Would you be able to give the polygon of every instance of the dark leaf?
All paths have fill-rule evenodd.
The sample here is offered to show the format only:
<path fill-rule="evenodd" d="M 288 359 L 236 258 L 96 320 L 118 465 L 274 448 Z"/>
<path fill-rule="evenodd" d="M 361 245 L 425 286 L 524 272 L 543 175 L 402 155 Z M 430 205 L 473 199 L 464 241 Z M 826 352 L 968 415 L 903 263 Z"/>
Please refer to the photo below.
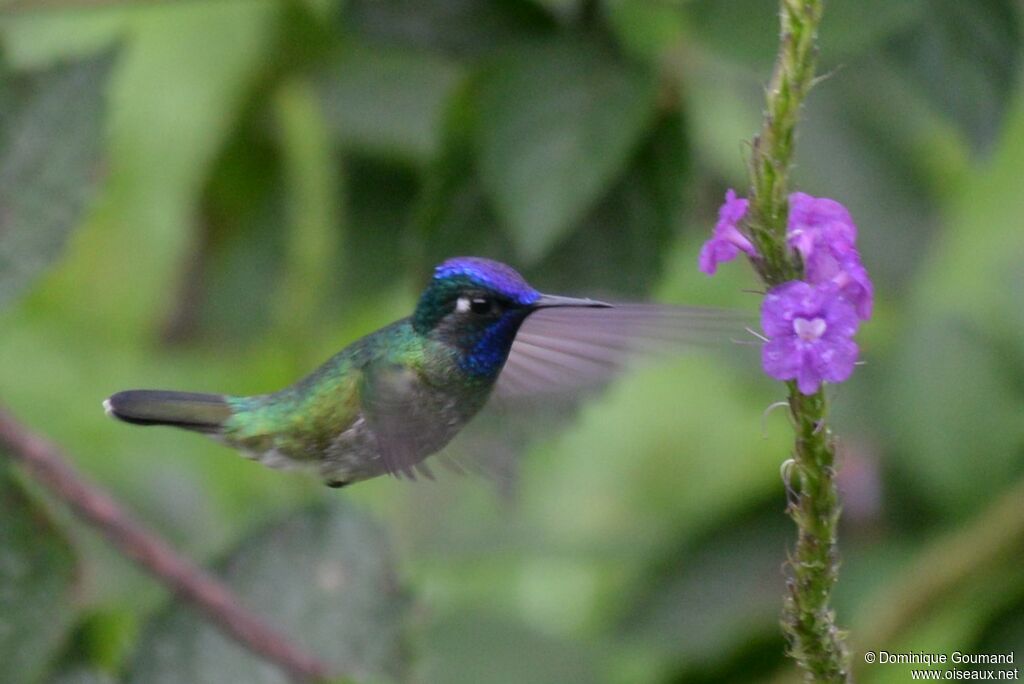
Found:
<path fill-rule="evenodd" d="M 509 54 L 497 62 L 482 80 L 479 96 L 478 144 L 480 176 L 507 228 L 523 262 L 536 262 L 562 241 L 625 168 L 654 114 L 656 87 L 652 75 L 627 64 L 597 45 L 562 40 Z"/>
<path fill-rule="evenodd" d="M 1018 4 L 1010 0 L 977 0 L 965 3 L 958 0 L 928 0 L 920 22 L 910 26 L 891 43 L 890 49 L 897 66 L 904 70 L 908 87 L 919 89 L 943 112 L 968 134 L 975 147 L 985 147 L 994 141 L 1018 82 L 1021 65 L 1021 19 Z"/>
<path fill-rule="evenodd" d="M 4 683 L 11 684 L 36 681 L 59 649 L 74 617 L 73 598 L 73 585 L 76 578 L 76 558 L 71 546 L 47 515 L 46 511 L 25 492 L 4 455 L 0 454 L 0 657 Z"/>
<path fill-rule="evenodd" d="M 98 184 L 102 147 L 106 82 L 114 61 L 113 55 L 107 53 L 93 58 L 52 68 L 46 71 L 26 76 L 13 76 L 0 69 L 0 138 L 0 306 L 18 294 L 32 278 L 58 256 L 70 231 L 81 221 L 83 211 Z"/>
<path fill-rule="evenodd" d="M 346 208 L 348 228 L 340 244 L 342 267 L 342 291 L 338 294 L 344 303 L 364 301 L 366 296 L 380 294 L 383 287 L 394 282 L 396 264 L 402 264 L 401 271 L 405 271 L 404 251 L 419 185 L 416 173 L 399 164 L 385 162 L 359 155 L 349 155 L 344 159 Z M 389 274 L 387 279 L 382 279 L 382 274 Z"/>
<path fill-rule="evenodd" d="M 571 235 L 560 243 L 534 269 L 526 269 L 528 276 L 551 292 L 643 298 L 658 280 L 662 271 L 662 261 L 678 226 L 687 197 L 691 160 L 685 123 L 681 114 L 673 113 L 664 116 L 651 132 L 625 174 L 585 217 Z"/>
<path fill-rule="evenodd" d="M 318 84 L 327 119 L 337 140 L 346 148 L 418 163 L 429 161 L 438 151 L 443 111 L 447 99 L 461 76 L 457 65 L 438 56 L 390 49 L 357 47 L 345 50 L 324 68 Z"/>
<path fill-rule="evenodd" d="M 345 3 L 342 12 L 342 25 L 369 40 L 389 45 L 428 50 L 462 56 L 474 56 L 498 50 L 532 35 L 543 34 L 554 25 L 549 16 L 530 3 L 510 0 L 354 0 Z"/>
<path fill-rule="evenodd" d="M 351 506 L 339 502 L 328 507 L 302 512 L 246 540 L 229 558 L 221 574 L 245 604 L 303 646 L 355 679 L 399 676 L 406 666 L 401 623 L 409 602 L 397 583 L 391 555 L 379 527 Z M 157 617 L 147 628 L 130 668 L 128 681 L 148 684 L 244 682 L 251 683 L 287 682 L 285 675 L 229 639 L 186 606 L 176 605 Z"/>
<path fill-rule="evenodd" d="M 616 298 L 644 298 L 660 275 L 665 250 L 677 229 L 688 195 L 688 180 L 691 170 L 691 153 L 683 115 L 672 112 L 663 115 L 629 162 L 629 169 L 574 227 L 569 235 L 538 263 L 528 267 L 516 254 L 512 237 L 502 230 L 475 171 L 472 148 L 462 132 L 472 127 L 463 120 L 472 115 L 468 104 L 453 107 L 449 127 L 453 132 L 445 144 L 443 153 L 429 171 L 418 204 L 416 228 L 424 234 L 425 247 L 419 262 L 422 273 L 440 261 L 456 254 L 476 254 L 489 256 L 515 264 L 529 279 L 548 291 L 598 296 L 607 293 Z"/>

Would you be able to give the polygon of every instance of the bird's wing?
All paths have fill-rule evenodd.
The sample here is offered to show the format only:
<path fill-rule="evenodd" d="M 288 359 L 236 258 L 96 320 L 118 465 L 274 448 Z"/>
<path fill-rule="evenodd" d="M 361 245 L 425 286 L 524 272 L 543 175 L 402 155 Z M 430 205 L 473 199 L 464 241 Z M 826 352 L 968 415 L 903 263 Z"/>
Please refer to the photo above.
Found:
<path fill-rule="evenodd" d="M 539 310 L 527 318 L 515 339 L 488 406 L 457 436 L 445 454 L 468 470 L 489 476 L 504 494 L 514 495 L 518 479 L 519 456 L 534 443 L 551 435 L 573 417 L 582 402 L 602 388 L 632 362 L 671 357 L 700 347 L 723 351 L 735 361 L 750 362 L 754 347 L 742 343 L 757 341 L 746 329 L 756 325 L 756 316 L 744 312 L 644 304 L 618 304 L 611 308 L 556 308 Z"/>
<path fill-rule="evenodd" d="M 750 314 L 714 309 L 651 304 L 618 304 L 609 308 L 559 308 L 541 309 L 527 318 L 517 335 L 498 381 L 495 393 L 502 400 L 543 395 L 572 395 L 583 389 L 600 387 L 630 362 L 644 355 L 666 356 L 681 351 L 687 347 L 729 344 L 751 336 L 745 331 L 755 320 Z"/>
<path fill-rule="evenodd" d="M 380 454 L 388 474 L 415 479 L 416 473 L 432 479 L 431 470 L 421 462 L 435 450 L 434 445 L 443 439 L 446 426 L 432 409 L 432 403 L 423 390 L 422 382 L 415 370 L 399 364 L 371 365 L 364 369 L 360 390 L 360 401 L 366 421 L 376 437 Z"/>

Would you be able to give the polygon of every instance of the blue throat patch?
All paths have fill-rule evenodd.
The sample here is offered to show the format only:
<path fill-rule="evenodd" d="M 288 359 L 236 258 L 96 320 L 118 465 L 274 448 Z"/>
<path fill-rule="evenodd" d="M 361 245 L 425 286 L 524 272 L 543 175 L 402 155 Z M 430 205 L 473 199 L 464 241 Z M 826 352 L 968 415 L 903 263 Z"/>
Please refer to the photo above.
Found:
<path fill-rule="evenodd" d="M 497 375 L 504 365 L 519 327 L 525 318 L 517 315 L 506 315 L 485 331 L 468 352 L 459 355 L 458 364 L 463 371 L 471 375 L 479 377 L 492 377 Z"/>

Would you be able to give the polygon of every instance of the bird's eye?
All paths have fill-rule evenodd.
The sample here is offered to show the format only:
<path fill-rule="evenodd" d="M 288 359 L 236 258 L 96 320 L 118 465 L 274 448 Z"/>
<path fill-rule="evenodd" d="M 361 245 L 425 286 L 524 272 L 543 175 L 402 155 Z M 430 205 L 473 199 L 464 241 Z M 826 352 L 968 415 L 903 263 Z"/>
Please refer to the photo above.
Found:
<path fill-rule="evenodd" d="M 477 298 L 473 298 L 470 303 L 470 311 L 475 314 L 482 315 L 496 312 L 497 306 L 495 301 L 488 298 L 479 297 Z"/>
<path fill-rule="evenodd" d="M 496 299 L 488 297 L 460 297 L 456 303 L 456 311 L 460 313 L 465 313 L 470 312 L 477 315 L 491 315 L 500 313 L 501 309 L 500 304 Z"/>

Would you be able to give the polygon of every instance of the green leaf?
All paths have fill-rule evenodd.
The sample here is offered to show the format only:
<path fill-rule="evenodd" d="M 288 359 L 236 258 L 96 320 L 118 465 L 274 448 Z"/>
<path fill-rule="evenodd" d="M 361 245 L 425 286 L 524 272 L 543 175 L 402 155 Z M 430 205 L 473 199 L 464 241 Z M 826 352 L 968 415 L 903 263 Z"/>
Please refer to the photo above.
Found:
<path fill-rule="evenodd" d="M 110 53 L 60 66 L 25 77 L 13 77 L 0 69 L 0 91 L 4 104 L 0 106 L 0 306 L 12 299 L 41 271 L 58 256 L 69 233 L 81 220 L 84 209 L 98 184 L 103 137 L 104 99 L 107 79 L 114 61 Z"/>
<path fill-rule="evenodd" d="M 581 219 L 576 229 L 535 264 L 521 269 L 526 277 L 553 291 L 640 296 L 648 293 L 661 271 L 665 250 L 678 226 L 687 195 L 688 179 L 691 172 L 691 154 L 685 118 L 678 112 L 661 115 L 628 163 L 626 171 Z M 500 230 L 499 222 L 484 193 L 474 167 L 471 147 L 463 132 L 469 127 L 458 117 L 470 115 L 454 106 L 449 113 L 450 134 L 442 154 L 429 170 L 417 213 L 417 227 L 426 237 L 419 264 L 423 272 L 455 252 L 487 255 L 517 262 L 513 238 Z"/>
<path fill-rule="evenodd" d="M 654 113 L 656 89 L 652 75 L 626 64 L 595 44 L 560 41 L 514 52 L 499 60 L 483 78 L 479 98 L 479 165 L 483 183 L 509 228 L 510 236 L 523 260 L 534 263 L 562 240 L 623 170 Z"/>
<path fill-rule="evenodd" d="M 691 168 L 689 143 L 684 118 L 679 114 L 669 114 L 659 121 L 624 174 L 580 223 L 580 227 L 558 245 L 534 268 L 528 269 L 527 276 L 533 278 L 551 291 L 602 293 L 621 296 L 645 297 L 658 280 L 666 252 L 678 226 L 686 197 L 687 183 Z"/>
<path fill-rule="evenodd" d="M 904 449 L 897 466 L 925 492 L 936 509 L 956 519 L 986 500 L 995 483 L 1009 482 L 1021 473 L 1019 450 L 1024 441 L 1024 428 L 1020 427 L 1021 394 L 1013 376 L 1012 364 L 990 340 L 985 329 L 951 315 L 930 319 L 917 315 L 909 320 L 910 334 L 902 341 L 889 401 L 895 422 L 891 427 L 897 442 Z M 984 454 L 983 461 L 964 460 L 965 453 Z"/>
<path fill-rule="evenodd" d="M 148 4 L 101 12 L 72 13 L 73 21 L 61 21 L 62 13 L 34 13 L 35 21 L 22 20 L 12 23 L 12 60 L 35 63 L 52 60 L 55 51 L 60 54 L 81 22 L 90 33 L 114 31 L 126 38 L 111 85 L 109 129 L 109 176 L 88 249 L 71 249 L 52 279 L 48 279 L 44 297 L 60 306 L 80 307 L 81 301 L 90 301 L 89 314 L 106 329 L 119 326 L 145 334 L 159 322 L 174 295 L 169 289 L 173 275 L 183 264 L 201 192 L 215 160 L 248 102 L 260 95 L 259 86 L 273 83 L 277 66 L 288 59 L 279 42 L 286 27 L 282 3 L 271 0 L 226 0 L 219 2 Z M 133 284 L 119 296 L 118 282 Z M 131 259 L 123 258 L 125 246 L 131 244 Z M 74 292 L 74 302 L 68 303 L 62 293 Z M 50 47 L 34 51 L 36 44 Z"/>
<path fill-rule="evenodd" d="M 461 76 L 457 64 L 431 54 L 368 48 L 353 48 L 344 51 L 324 68 L 318 80 L 318 89 L 332 133 L 343 147 L 363 152 L 379 154 L 418 163 L 431 159 L 438 151 L 444 105 Z"/>
<path fill-rule="evenodd" d="M 907 333 L 899 343 L 899 356 L 889 377 L 892 384 L 879 394 L 890 401 L 882 415 L 893 421 L 889 428 L 903 451 L 896 462 L 929 496 L 936 508 L 954 517 L 988 499 L 993 487 L 1021 473 L 1021 448 L 1024 443 L 1024 426 L 1020 419 L 1020 407 L 1024 401 L 1020 369 L 1024 367 L 1024 317 L 1020 313 L 1020 255 L 1024 253 L 1024 237 L 1018 223 L 1024 208 L 1024 197 L 1018 192 L 1021 165 L 1024 161 L 1024 103 L 1019 99 L 990 164 L 973 169 L 949 203 L 951 207 L 942 238 L 931 251 L 916 282 L 905 324 Z M 965 454 L 984 454 L 984 459 L 964 458 Z"/>
<path fill-rule="evenodd" d="M 302 512 L 248 539 L 229 557 L 221 575 L 247 606 L 266 619 L 270 624 L 341 671 L 357 679 L 400 676 L 405 666 L 401 621 L 409 602 L 397 583 L 390 552 L 379 527 L 352 506 L 340 503 Z M 127 681 L 154 684 L 210 682 L 286 683 L 285 674 L 223 635 L 190 608 L 178 604 L 156 618 L 148 628 L 135 655 Z"/>
<path fill-rule="evenodd" d="M 76 577 L 76 558 L 72 548 L 42 507 L 29 496 L 16 478 L 6 457 L 0 455 L 0 660 L 5 684 L 36 681 L 59 649 L 74 617 L 73 590 Z"/>

